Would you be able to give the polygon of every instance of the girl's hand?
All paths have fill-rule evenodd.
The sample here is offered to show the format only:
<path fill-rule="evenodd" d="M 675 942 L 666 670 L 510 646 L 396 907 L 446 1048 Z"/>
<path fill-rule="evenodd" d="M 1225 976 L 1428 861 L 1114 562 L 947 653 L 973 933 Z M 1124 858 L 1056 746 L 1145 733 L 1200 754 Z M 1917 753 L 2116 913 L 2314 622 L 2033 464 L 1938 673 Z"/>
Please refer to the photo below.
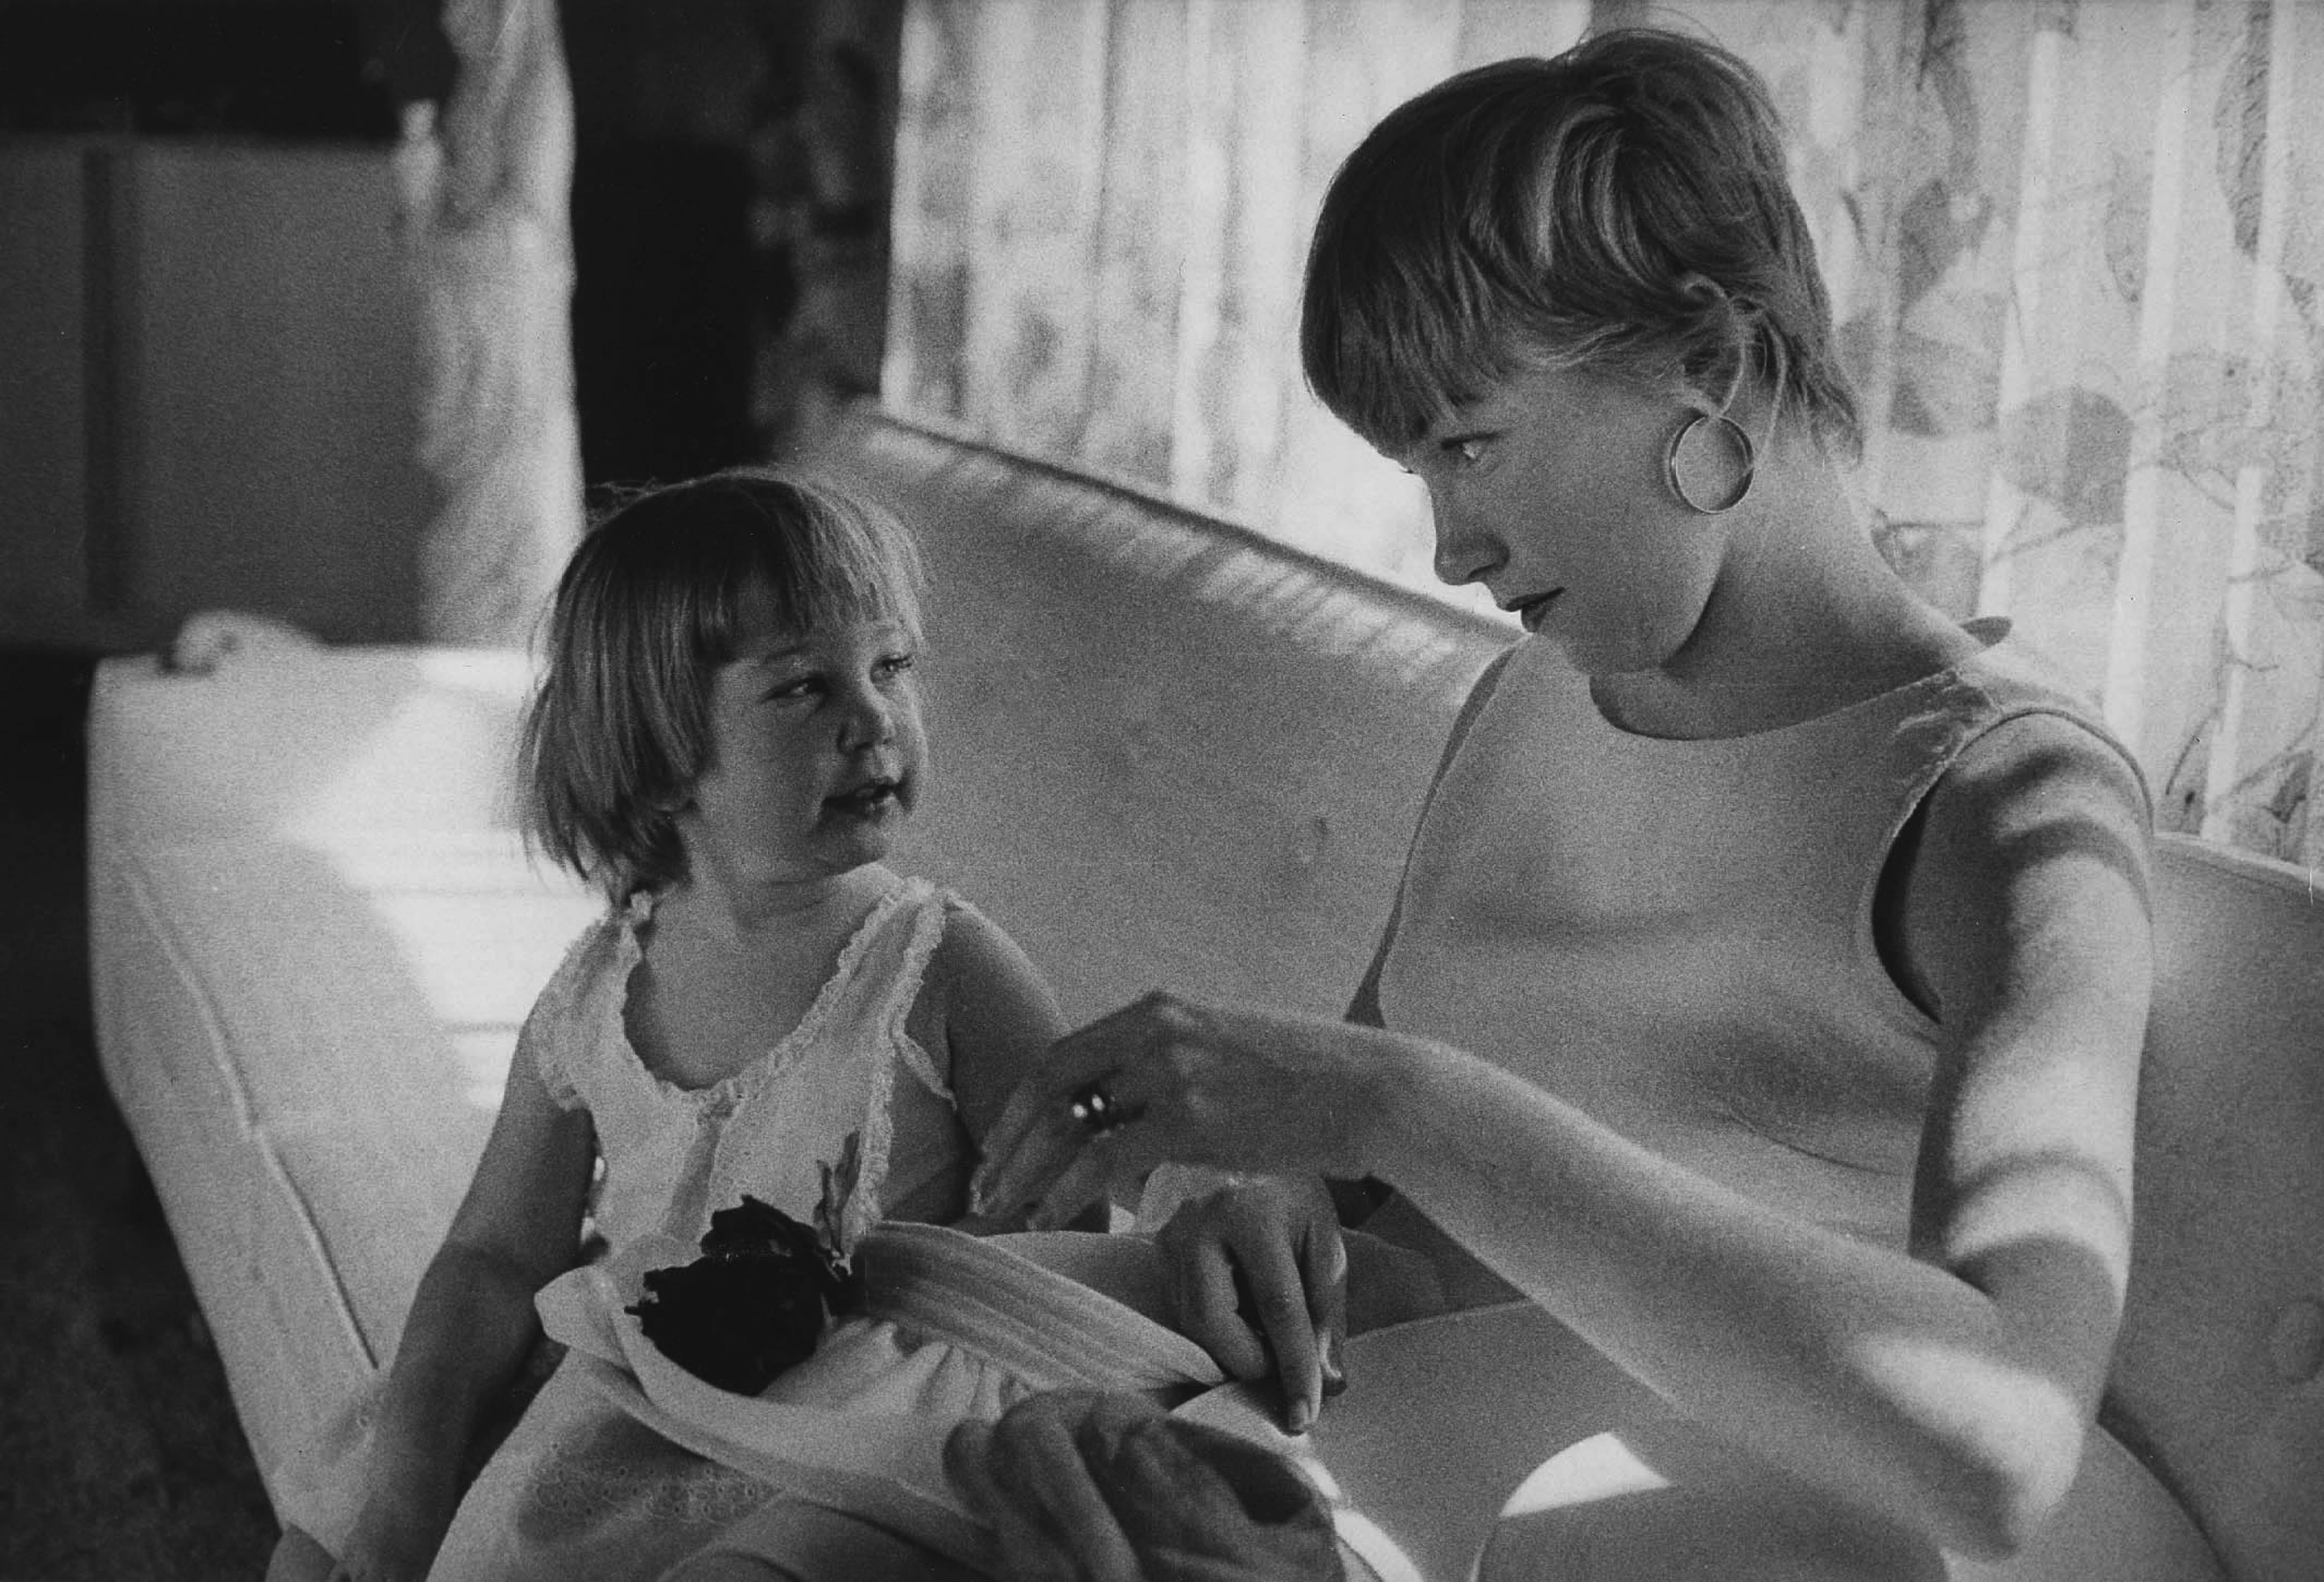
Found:
<path fill-rule="evenodd" d="M 438 1502 L 409 1494 L 376 1488 L 371 1495 L 340 1552 L 327 1582 L 423 1582 L 450 1523 L 452 1512 Z"/>
<path fill-rule="evenodd" d="M 1273 1375 L 1280 1381 L 1286 1431 L 1300 1435 L 1314 1424 L 1323 1398 L 1345 1387 L 1339 1359 L 1345 1331 L 1347 1260 L 1333 1205 L 1321 1178 L 1240 1177 L 1183 1202 L 1158 1236 L 1180 1329 L 1209 1351 L 1226 1373 L 1250 1382 Z"/>
<path fill-rule="evenodd" d="M 1158 1163 L 1173 1161 L 1259 1173 L 1365 1175 L 1371 1137 L 1389 1108 L 1399 1041 L 1388 1035 L 1340 1022 L 1204 1006 L 1157 991 L 1063 1039 L 1021 1083 L 984 1140 L 986 1158 L 976 1177 L 973 1203 L 980 1213 L 1027 1213 L 1037 1228 L 1059 1224 L 1115 1183 L 1139 1179 Z"/>

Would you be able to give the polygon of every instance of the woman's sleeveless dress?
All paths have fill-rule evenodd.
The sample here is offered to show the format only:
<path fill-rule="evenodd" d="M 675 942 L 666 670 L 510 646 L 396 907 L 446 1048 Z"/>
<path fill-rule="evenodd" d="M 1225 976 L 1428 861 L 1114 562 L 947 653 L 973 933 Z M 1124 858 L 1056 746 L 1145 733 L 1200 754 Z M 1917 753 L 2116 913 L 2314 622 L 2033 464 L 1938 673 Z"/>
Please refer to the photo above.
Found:
<path fill-rule="evenodd" d="M 840 1222 L 847 1244 L 881 1218 L 938 1221 L 964 1211 L 970 1149 L 944 1073 L 905 1028 L 949 911 L 965 904 L 922 879 L 904 879 L 872 907 L 801 1023 L 757 1062 L 721 1083 L 689 1090 L 659 1079 L 641 1062 L 628 1038 L 622 1013 L 653 898 L 641 894 L 576 940 L 530 1015 L 514 1058 L 532 1060 L 552 1097 L 590 1113 L 603 1169 L 592 1200 L 595 1228 L 612 1248 L 658 1235 L 691 1247 L 715 1212 L 749 1193 L 807 1221 L 825 1197 L 826 1172 L 853 1173 Z M 570 1366 L 558 1366 L 469 1488 L 429 1576 L 442 1582 L 512 1582 L 524 1577 L 651 1577 L 769 1496 L 761 1481 L 679 1448 L 610 1403 Z M 281 1482 L 284 1519 L 336 1552 L 360 1511 L 376 1390 L 345 1413 Z"/>
<path fill-rule="evenodd" d="M 1584 677 L 1547 641 L 1521 641 L 1472 704 L 1469 731 L 1448 758 L 1416 832 L 1377 979 L 1384 1025 L 1468 1049 L 1557 1093 L 1626 1136 L 1756 1198 L 1883 1246 L 1905 1247 L 1917 1148 L 1941 1029 L 1892 980 L 1876 938 L 1875 907 L 1889 854 L 1940 778 L 1983 736 L 2011 724 L 2041 731 L 2043 751 L 2115 767 L 2143 786 L 2136 762 L 2044 658 L 2009 637 L 2006 621 L 1976 621 L 1967 629 L 1987 646 L 1957 666 L 1825 715 L 1743 737 L 1692 741 L 1641 737 L 1605 719 Z M 2024 1565 L 1998 1575 L 2097 1575 L 2076 1558 L 2106 1553 L 2107 1528 L 2200 1549 L 2184 1517 L 2137 1463 L 2095 1429 L 2082 1483 Z M 2052 837 L 2144 872 L 2146 853 L 2122 849 L 2115 809 L 2080 803 L 2061 783 L 2025 785 Z M 1609 1484 L 1600 1439 L 1575 1449 L 1572 1484 L 1528 1486 L 1547 1535 L 1590 1507 L 1573 1490 Z M 1513 1565 L 1529 1540 L 1505 1527 L 1496 1559 Z"/>
<path fill-rule="evenodd" d="M 1379 974 L 1379 1007 L 1388 1027 L 1452 1043 L 1536 1081 L 1633 1140 L 1824 1224 L 1902 1248 L 1940 1027 L 1895 986 L 1875 937 L 1875 899 L 1891 849 L 1939 779 L 1978 739 L 2013 722 L 2031 722 L 2049 748 L 2139 771 L 2089 709 L 1997 621 L 1969 627 L 1987 646 L 1955 667 L 1822 716 L 1738 737 L 1686 741 L 1635 735 L 1603 718 L 1586 679 L 1547 641 L 1518 643 L 1435 786 L 1416 838 Z M 2112 847 L 2108 810 L 2062 805 L 2055 784 L 2028 787 L 2052 821 Z"/>

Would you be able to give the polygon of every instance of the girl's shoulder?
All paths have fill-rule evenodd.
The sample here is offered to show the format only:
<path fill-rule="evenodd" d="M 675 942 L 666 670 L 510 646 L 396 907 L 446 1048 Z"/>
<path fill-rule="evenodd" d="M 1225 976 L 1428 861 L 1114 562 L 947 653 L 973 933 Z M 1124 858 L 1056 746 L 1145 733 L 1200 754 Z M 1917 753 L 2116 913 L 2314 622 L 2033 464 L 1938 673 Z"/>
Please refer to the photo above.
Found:
<path fill-rule="evenodd" d="M 893 900 L 890 930 L 899 939 L 897 985 L 908 996 L 914 1025 L 927 1025 L 932 1012 L 940 1026 L 943 1007 L 962 986 L 974 983 L 1015 947 L 988 916 L 954 890 L 914 878 Z"/>
<path fill-rule="evenodd" d="M 637 924 L 650 912 L 651 898 L 641 892 L 624 902 L 612 903 L 576 934 L 530 1007 L 520 1036 L 552 1091 L 562 1099 L 572 1091 L 571 1053 L 578 1037 L 602 1016 L 604 994 L 622 989 L 638 957 Z"/>
<path fill-rule="evenodd" d="M 973 1136 L 981 1136 L 996 1121 L 1017 1081 L 1066 1029 L 1054 990 L 1031 958 L 998 923 L 954 892 L 944 891 L 937 904 L 945 924 L 908 1018 L 910 1037 L 941 1071 L 947 1092 Z"/>
<path fill-rule="evenodd" d="M 984 977 L 1030 970 L 1030 960 L 1006 931 L 971 902 L 952 890 L 938 890 L 933 901 L 941 910 L 942 923 L 928 968 L 931 983 L 971 982 Z"/>
<path fill-rule="evenodd" d="M 578 996 L 616 967 L 625 970 L 639 951 L 638 930 L 652 912 L 653 896 L 641 890 L 622 902 L 611 903 L 577 933 L 543 991 L 545 998 L 554 993 Z"/>
<path fill-rule="evenodd" d="M 1010 1016 L 1054 1012 L 1055 999 L 1047 980 L 1026 952 L 998 923 L 954 891 L 936 890 L 929 905 L 942 921 L 932 940 L 911 1017 L 918 1030 L 934 1029 L 962 1022 L 973 1023 L 996 1013 Z"/>

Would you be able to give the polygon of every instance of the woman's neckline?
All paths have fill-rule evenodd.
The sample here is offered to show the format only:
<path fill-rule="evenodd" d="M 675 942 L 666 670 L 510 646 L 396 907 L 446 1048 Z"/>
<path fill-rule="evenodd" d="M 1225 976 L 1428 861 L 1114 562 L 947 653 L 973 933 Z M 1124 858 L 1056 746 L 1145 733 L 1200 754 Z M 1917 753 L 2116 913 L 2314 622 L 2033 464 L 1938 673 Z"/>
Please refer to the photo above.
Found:
<path fill-rule="evenodd" d="M 1838 721 L 1957 677 L 1964 667 L 1989 656 L 2012 633 L 2013 622 L 2007 616 L 1986 615 L 1958 622 L 1958 629 L 1980 645 L 1975 650 L 1900 683 L 1799 719 L 1739 731 L 1702 737 L 1657 734 L 1627 725 L 1609 713 L 1594 681 L 1584 680 L 1590 708 L 1601 728 L 1617 738 L 1641 745 L 1673 749 L 1708 748 L 1716 744 L 1765 740 Z"/>

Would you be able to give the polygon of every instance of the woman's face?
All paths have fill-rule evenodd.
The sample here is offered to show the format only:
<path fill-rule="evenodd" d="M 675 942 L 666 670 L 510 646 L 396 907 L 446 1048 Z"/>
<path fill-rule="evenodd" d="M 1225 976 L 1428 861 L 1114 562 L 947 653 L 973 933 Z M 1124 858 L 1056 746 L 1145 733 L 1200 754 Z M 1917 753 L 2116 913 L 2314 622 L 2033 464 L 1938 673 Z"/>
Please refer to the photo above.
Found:
<path fill-rule="evenodd" d="M 1427 431 L 1410 450 L 1392 457 L 1424 480 L 1435 520 L 1435 574 L 1449 584 L 1480 583 L 1530 630 L 1558 641 L 1579 668 L 1594 676 L 1628 674 L 1666 666 L 1693 633 L 1716 588 L 1729 537 L 1725 520 L 1694 512 L 1671 494 L 1664 464 L 1672 440 L 1695 410 L 1677 396 L 1573 370 L 1545 369 L 1513 373 Z"/>
<path fill-rule="evenodd" d="M 785 881 L 832 877 L 883 858 L 916 802 L 927 761 L 918 683 L 913 672 L 919 647 L 908 626 L 894 621 L 865 621 L 799 634 L 779 630 L 761 602 L 734 658 L 715 672 L 710 698 L 711 750 L 678 821 L 692 861 L 717 863 L 727 873 Z"/>

